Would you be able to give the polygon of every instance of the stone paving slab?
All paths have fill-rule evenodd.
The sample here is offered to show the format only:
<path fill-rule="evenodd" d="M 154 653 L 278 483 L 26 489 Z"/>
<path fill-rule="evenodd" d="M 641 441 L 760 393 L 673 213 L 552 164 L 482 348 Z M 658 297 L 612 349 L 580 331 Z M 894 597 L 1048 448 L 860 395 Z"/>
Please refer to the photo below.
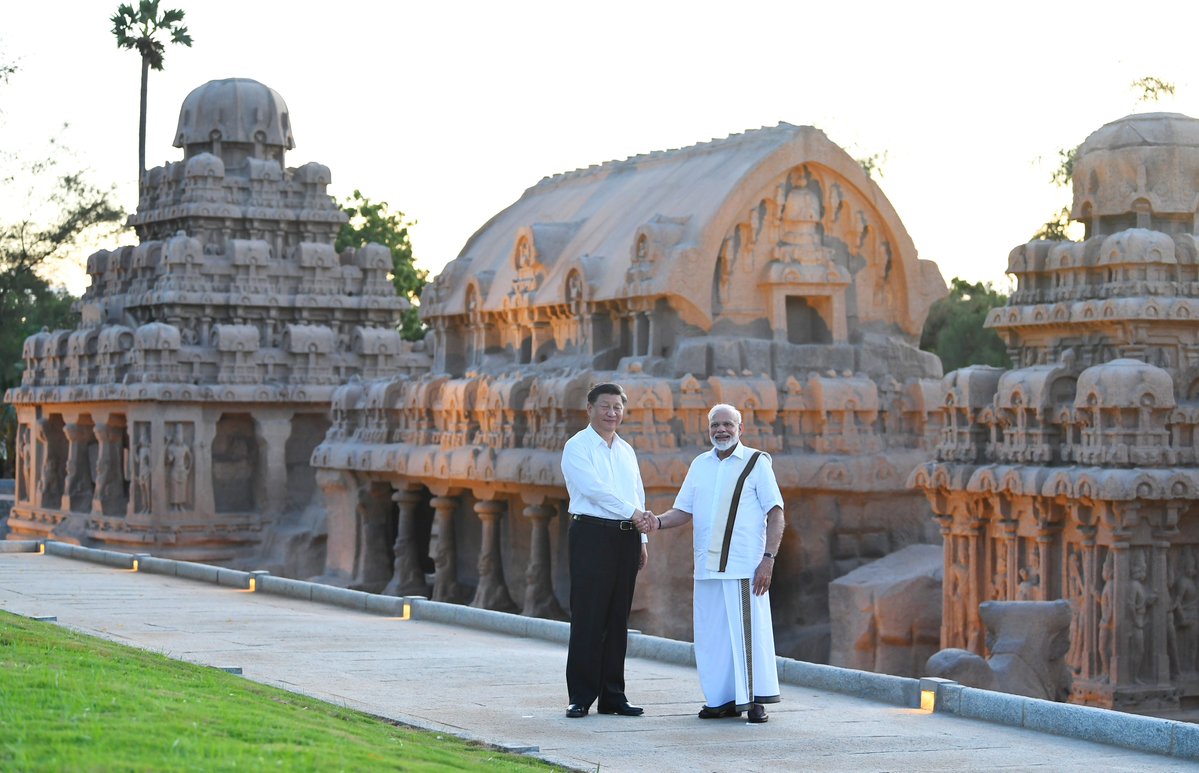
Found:
<path fill-rule="evenodd" d="M 1051 771 L 1175 771 L 1194 766 L 1186 761 L 952 716 L 906 709 L 815 689 L 783 685 L 783 703 L 770 707 L 771 722 L 759 726 L 735 720 L 699 721 L 694 714 L 703 701 L 693 668 L 645 659 L 629 659 L 627 673 L 631 700 L 647 708 L 642 719 L 593 715 L 581 720 L 565 719 L 564 645 L 420 620 L 404 620 L 310 602 L 32 553 L 0 553 L 0 608 L 25 616 L 56 615 L 60 625 L 195 663 L 220 667 L 240 667 L 245 677 L 419 727 L 441 731 L 511 749 L 536 749 L 537 756 L 567 767 L 605 771 L 726 771 L 775 769 L 823 771 Z"/>

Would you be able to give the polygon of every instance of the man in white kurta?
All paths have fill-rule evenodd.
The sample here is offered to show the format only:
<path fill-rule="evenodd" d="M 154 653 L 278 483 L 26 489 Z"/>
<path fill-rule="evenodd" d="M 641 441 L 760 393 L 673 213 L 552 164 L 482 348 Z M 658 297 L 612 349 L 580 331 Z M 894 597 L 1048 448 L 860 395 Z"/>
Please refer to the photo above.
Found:
<path fill-rule="evenodd" d="M 764 704 L 780 701 L 768 590 L 783 531 L 783 502 L 768 455 L 740 444 L 741 414 L 730 405 L 716 405 L 709 414 L 709 435 L 714 448 L 694 459 L 672 509 L 661 516 L 641 515 L 637 524 L 647 532 L 693 522 L 694 568 L 694 637 L 699 678 L 707 703 L 698 713 L 701 718 L 735 717 L 747 710 L 750 722 L 765 722 L 768 718 Z M 729 520 L 734 494 L 738 505 Z"/>

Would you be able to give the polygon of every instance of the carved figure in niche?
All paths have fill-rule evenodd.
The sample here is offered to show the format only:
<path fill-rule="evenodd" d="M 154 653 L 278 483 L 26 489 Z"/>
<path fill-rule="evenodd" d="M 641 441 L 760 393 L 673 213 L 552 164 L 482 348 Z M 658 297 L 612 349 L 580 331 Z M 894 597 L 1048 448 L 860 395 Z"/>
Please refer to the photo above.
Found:
<path fill-rule="evenodd" d="M 817 196 L 806 189 L 797 187 L 790 190 L 786 195 L 782 209 L 782 233 L 777 258 L 789 262 L 817 262 L 823 257 L 818 248 L 822 241 L 817 228 L 821 215 L 821 203 Z"/>
<path fill-rule="evenodd" d="M 1100 594 L 1100 618 L 1098 636 L 1098 648 L 1100 660 L 1100 670 L 1105 678 L 1110 680 L 1110 667 L 1115 624 L 1114 606 L 1113 561 L 1113 556 L 1110 552 L 1103 563 L 1102 574 L 1103 585 Z"/>
<path fill-rule="evenodd" d="M 1071 550 L 1068 561 L 1067 578 L 1067 595 L 1073 609 L 1071 637 L 1071 648 L 1067 659 L 1076 673 L 1081 670 L 1084 653 L 1084 633 L 1089 627 L 1089 606 L 1086 602 L 1088 593 L 1080 553 L 1076 550 Z"/>
<path fill-rule="evenodd" d="M 38 420 L 37 427 L 39 445 L 44 449 L 41 476 L 42 506 L 56 508 L 60 506 L 63 482 L 61 472 L 64 465 L 60 451 L 56 445 L 49 442 L 50 434 L 47 419 Z"/>
<path fill-rule="evenodd" d="M 1195 553 L 1191 550 L 1183 548 L 1180 555 L 1180 566 L 1172 594 L 1172 608 L 1180 673 L 1194 673 L 1197 669 L 1197 657 L 1199 657 L 1199 585 L 1196 581 L 1197 570 Z"/>
<path fill-rule="evenodd" d="M 517 247 L 516 262 L 517 268 L 525 268 L 531 265 L 532 261 L 531 251 L 528 239 L 522 238 L 518 243 Z"/>
<path fill-rule="evenodd" d="M 153 460 L 148 429 L 143 429 L 134 453 L 135 464 L 134 477 L 136 488 L 136 495 L 135 511 L 141 513 L 149 513 L 151 508 L 151 490 L 153 470 Z"/>
<path fill-rule="evenodd" d="M 992 579 L 991 599 L 996 600 L 1007 600 L 1007 549 L 1004 541 L 1000 540 L 995 543 L 995 568 Z"/>
<path fill-rule="evenodd" d="M 954 549 L 949 570 L 949 594 L 950 598 L 949 613 L 949 640 L 955 640 L 966 635 L 967 625 L 967 614 L 969 587 L 967 558 L 964 554 L 964 541 L 956 538 L 952 538 L 954 542 Z"/>
<path fill-rule="evenodd" d="M 954 648 L 942 650 L 928 660 L 926 671 L 932 676 L 952 679 L 968 686 L 999 691 L 1046 700 L 1064 701 L 1069 693 L 1072 675 L 1063 658 L 1069 648 L 1070 606 L 1066 600 L 1019 602 L 983 602 L 979 609 L 980 617 L 987 630 L 987 647 L 991 654 L 986 660 L 972 652 Z"/>
<path fill-rule="evenodd" d="M 28 425 L 22 424 L 19 430 L 17 443 L 18 457 L 16 466 L 18 478 L 16 488 L 18 498 L 22 501 L 29 501 L 33 499 L 30 495 L 29 488 L 33 481 L 33 457 L 31 443 L 31 434 Z"/>
<path fill-rule="evenodd" d="M 176 424 L 172 439 L 166 450 L 166 462 L 169 475 L 168 492 L 170 509 L 177 511 L 186 509 L 189 503 L 188 491 L 193 463 L 193 458 L 191 449 L 184 439 L 182 424 Z"/>
<path fill-rule="evenodd" d="M 1027 565 L 1019 571 L 1020 581 L 1017 592 L 1017 600 L 1024 601 L 1037 600 L 1040 586 L 1040 562 L 1039 551 L 1034 548 L 1028 552 Z"/>
<path fill-rule="evenodd" d="M 1139 681 L 1145 658 L 1145 641 L 1149 607 L 1156 602 L 1156 595 L 1149 590 L 1145 583 L 1147 572 L 1143 554 L 1138 553 L 1133 559 L 1129 595 L 1129 609 L 1132 625 L 1129 640 L 1129 662 L 1133 681 Z"/>

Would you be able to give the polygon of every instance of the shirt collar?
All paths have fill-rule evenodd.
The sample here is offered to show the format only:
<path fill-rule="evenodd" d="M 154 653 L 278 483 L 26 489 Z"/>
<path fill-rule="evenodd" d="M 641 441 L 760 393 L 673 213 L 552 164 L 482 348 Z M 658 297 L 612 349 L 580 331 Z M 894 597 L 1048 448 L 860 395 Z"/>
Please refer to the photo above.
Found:
<path fill-rule="evenodd" d="M 586 429 L 586 430 L 590 432 L 593 445 L 603 445 L 606 449 L 608 446 L 607 441 L 594 428 L 589 422 Z M 617 432 L 614 437 L 612 447 L 616 446 L 623 441 L 622 440 Z"/>

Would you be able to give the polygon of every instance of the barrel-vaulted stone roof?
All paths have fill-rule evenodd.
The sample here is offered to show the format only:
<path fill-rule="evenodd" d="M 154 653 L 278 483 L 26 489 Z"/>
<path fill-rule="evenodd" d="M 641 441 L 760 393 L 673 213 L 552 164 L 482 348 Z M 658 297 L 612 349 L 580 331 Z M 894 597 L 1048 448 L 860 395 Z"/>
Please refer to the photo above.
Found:
<path fill-rule="evenodd" d="M 784 220 L 783 208 L 792 207 L 789 192 L 804 186 L 815 195 L 819 229 L 813 224 L 814 245 L 840 240 L 838 267 L 821 273 L 818 281 L 842 284 L 866 264 L 878 276 L 856 290 L 854 313 L 859 321 L 881 321 L 910 335 L 918 335 L 929 305 L 945 291 L 934 263 L 918 260 L 913 243 L 885 195 L 855 160 L 814 127 L 781 124 L 675 150 L 653 152 L 545 178 L 482 226 L 440 276 L 437 289 L 423 300 L 422 317 L 428 318 L 504 310 L 512 304 L 513 289 L 533 266 L 540 279 L 525 300 L 530 307 L 570 303 L 572 271 L 583 279 L 582 298 L 593 303 L 632 297 L 668 297 L 684 321 L 706 331 L 720 314 L 713 288 L 723 250 L 728 254 L 740 224 L 755 220 L 759 229 Z M 738 266 L 753 275 L 750 286 L 776 281 L 764 259 L 757 266 Z M 790 281 L 813 283 L 810 273 L 799 272 Z M 798 268 L 805 260 L 773 260 Z M 640 260 L 655 264 L 649 269 L 638 270 Z M 520 254 L 522 238 L 531 246 Z M 784 224 L 781 242 L 788 240 Z"/>

